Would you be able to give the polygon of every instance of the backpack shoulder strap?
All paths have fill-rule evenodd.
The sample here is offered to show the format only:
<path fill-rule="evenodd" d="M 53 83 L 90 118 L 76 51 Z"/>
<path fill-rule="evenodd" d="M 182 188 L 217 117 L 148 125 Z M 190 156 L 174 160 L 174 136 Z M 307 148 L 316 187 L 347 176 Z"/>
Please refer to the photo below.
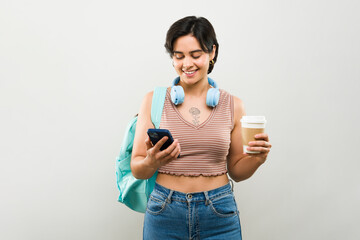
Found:
<path fill-rule="evenodd" d="M 155 128 L 159 128 L 160 123 L 166 94 L 167 90 L 167 88 L 165 87 L 156 87 L 154 90 L 152 101 L 151 114 L 151 119 L 155 127 Z"/>

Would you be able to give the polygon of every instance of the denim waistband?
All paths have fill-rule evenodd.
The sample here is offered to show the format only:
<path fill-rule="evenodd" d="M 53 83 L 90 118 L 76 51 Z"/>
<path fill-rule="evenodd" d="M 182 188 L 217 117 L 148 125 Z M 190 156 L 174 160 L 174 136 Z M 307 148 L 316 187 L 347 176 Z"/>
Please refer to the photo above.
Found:
<path fill-rule="evenodd" d="M 169 189 L 157 183 L 155 183 L 154 191 L 159 194 L 161 195 L 169 201 L 173 200 L 184 201 L 193 201 L 191 202 L 198 201 L 208 201 L 221 196 L 224 195 L 229 194 L 233 192 L 233 187 L 232 182 L 228 181 L 230 182 L 225 185 L 220 187 L 212 190 L 200 192 L 185 193 Z"/>

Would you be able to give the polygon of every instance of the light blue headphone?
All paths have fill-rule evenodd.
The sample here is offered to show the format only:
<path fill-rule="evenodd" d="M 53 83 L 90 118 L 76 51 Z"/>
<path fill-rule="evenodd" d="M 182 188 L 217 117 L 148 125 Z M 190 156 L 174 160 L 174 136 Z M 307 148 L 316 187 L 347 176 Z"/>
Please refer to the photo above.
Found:
<path fill-rule="evenodd" d="M 211 107 L 215 107 L 218 103 L 219 102 L 220 92 L 217 84 L 215 81 L 208 77 L 208 82 L 213 88 L 208 89 L 206 100 L 206 104 Z M 180 80 L 180 77 L 177 77 L 173 82 L 173 84 L 171 90 L 171 98 L 172 102 L 176 105 L 183 103 L 185 95 L 184 92 L 183 88 L 180 86 L 175 85 L 178 84 Z"/>

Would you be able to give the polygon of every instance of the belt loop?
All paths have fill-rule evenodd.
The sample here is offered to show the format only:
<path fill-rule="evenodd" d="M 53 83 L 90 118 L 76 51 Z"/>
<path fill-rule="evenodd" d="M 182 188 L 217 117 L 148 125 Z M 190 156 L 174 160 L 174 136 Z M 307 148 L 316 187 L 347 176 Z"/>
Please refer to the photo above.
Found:
<path fill-rule="evenodd" d="M 234 184 L 232 179 L 229 179 L 229 180 L 231 187 L 231 191 L 234 192 Z"/>
<path fill-rule="evenodd" d="M 205 205 L 208 205 L 210 202 L 209 195 L 208 197 L 208 192 L 206 191 L 204 191 L 205 198 L 206 200 L 205 201 Z"/>
<path fill-rule="evenodd" d="M 174 191 L 175 190 L 170 190 L 170 192 L 166 200 L 166 202 L 170 204 L 171 202 L 171 198 Z"/>

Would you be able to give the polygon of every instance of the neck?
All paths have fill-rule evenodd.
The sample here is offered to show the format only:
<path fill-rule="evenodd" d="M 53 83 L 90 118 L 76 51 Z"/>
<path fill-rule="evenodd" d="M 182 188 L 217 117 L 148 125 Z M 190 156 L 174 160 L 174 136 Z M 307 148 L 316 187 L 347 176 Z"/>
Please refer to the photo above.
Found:
<path fill-rule="evenodd" d="M 207 93 L 207 92 L 210 87 L 209 82 L 208 84 L 208 79 L 206 76 L 205 78 L 201 80 L 194 84 L 187 84 L 183 81 L 179 81 L 181 82 L 179 83 L 183 88 L 186 95 L 200 96 Z"/>

